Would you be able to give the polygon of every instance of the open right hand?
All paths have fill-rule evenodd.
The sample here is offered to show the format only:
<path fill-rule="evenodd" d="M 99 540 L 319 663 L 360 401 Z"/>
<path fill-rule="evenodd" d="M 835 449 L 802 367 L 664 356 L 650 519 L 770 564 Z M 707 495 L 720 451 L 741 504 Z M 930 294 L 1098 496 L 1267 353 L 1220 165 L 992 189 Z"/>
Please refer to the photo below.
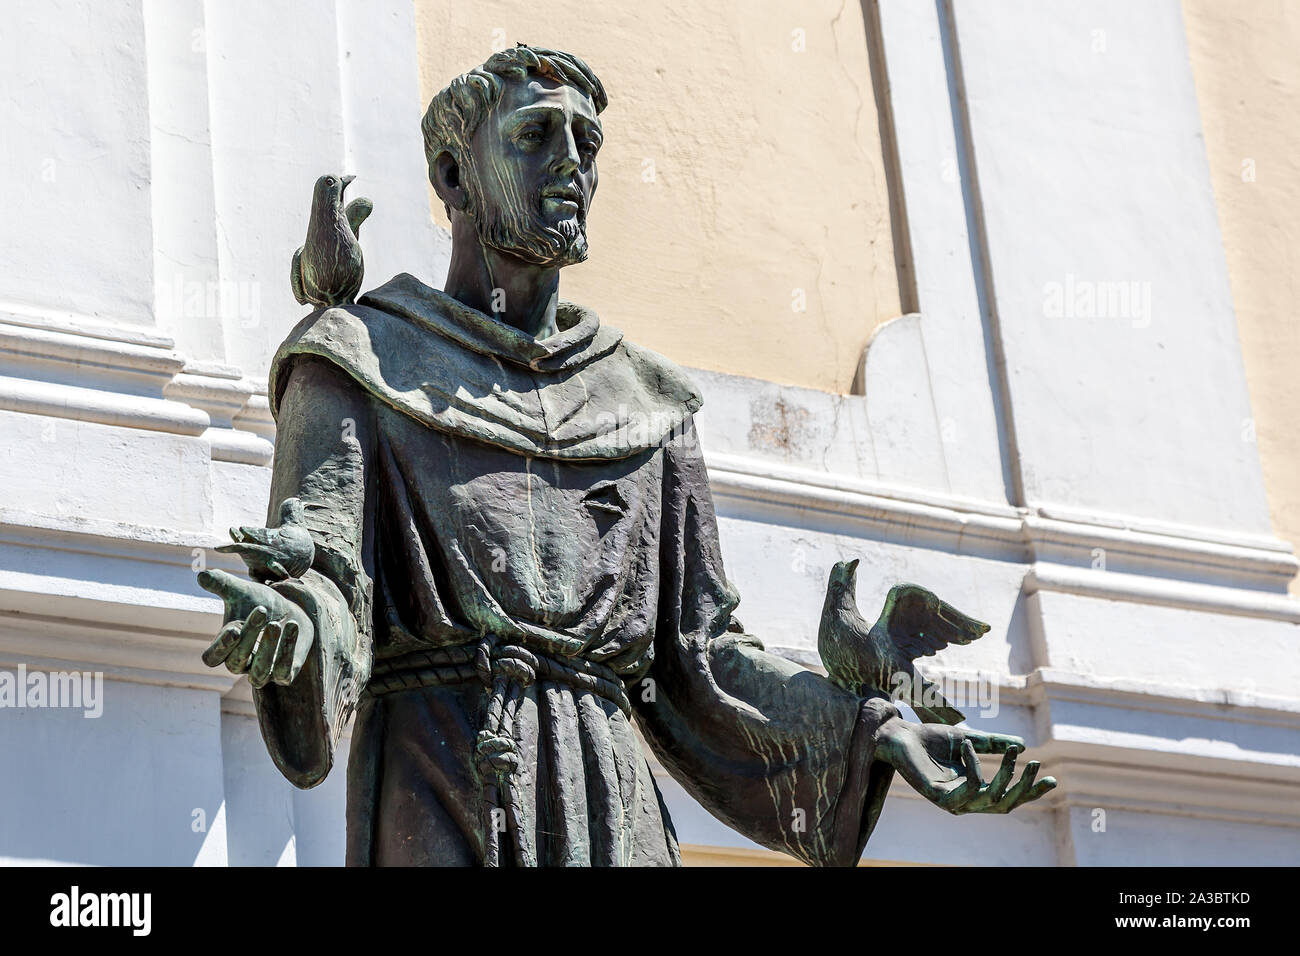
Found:
<path fill-rule="evenodd" d="M 935 723 L 916 724 L 895 716 L 885 721 L 878 732 L 878 752 L 883 760 L 891 764 L 917 792 L 941 808 L 953 814 L 976 812 L 1006 814 L 1023 804 L 1040 798 L 1058 785 L 1054 777 L 1037 778 L 1039 761 L 1029 761 L 1018 781 L 1014 780 L 1017 756 L 1025 749 L 1024 741 L 1018 737 Z M 999 770 L 989 783 L 982 780 L 979 753 L 1002 756 Z"/>
<path fill-rule="evenodd" d="M 260 688 L 269 683 L 288 685 L 296 678 L 306 660 L 314 639 L 314 628 L 310 618 L 297 604 L 268 586 L 240 578 L 220 570 L 205 570 L 198 573 L 198 584 L 206 590 L 222 598 L 225 606 L 225 623 L 215 640 L 203 654 L 203 662 L 212 668 L 224 664 L 233 674 L 247 673 L 253 688 Z"/>

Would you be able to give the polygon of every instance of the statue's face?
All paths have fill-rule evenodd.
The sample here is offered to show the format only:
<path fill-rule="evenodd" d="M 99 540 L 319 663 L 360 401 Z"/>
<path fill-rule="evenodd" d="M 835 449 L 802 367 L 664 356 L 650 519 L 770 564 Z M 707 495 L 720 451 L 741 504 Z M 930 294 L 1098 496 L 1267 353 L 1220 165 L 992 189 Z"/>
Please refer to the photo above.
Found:
<path fill-rule="evenodd" d="M 462 170 L 480 240 L 484 244 L 539 265 L 562 266 L 583 261 L 587 256 L 586 215 L 597 184 L 596 156 L 602 141 L 601 127 L 592 102 L 578 90 L 542 77 L 530 76 L 525 80 L 508 82 L 501 98 L 473 136 L 471 169 Z"/>

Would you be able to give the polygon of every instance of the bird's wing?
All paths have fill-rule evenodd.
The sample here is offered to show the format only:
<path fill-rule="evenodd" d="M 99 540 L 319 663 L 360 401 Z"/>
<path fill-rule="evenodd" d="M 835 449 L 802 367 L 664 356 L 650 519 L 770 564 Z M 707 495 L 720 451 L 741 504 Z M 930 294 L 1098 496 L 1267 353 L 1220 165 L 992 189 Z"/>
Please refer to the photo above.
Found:
<path fill-rule="evenodd" d="M 300 247 L 294 253 L 292 258 L 290 278 L 292 290 L 297 301 L 301 304 L 309 304 L 303 288 L 301 259 L 304 248 Z"/>
<path fill-rule="evenodd" d="M 359 230 L 362 224 L 373 210 L 373 203 L 369 198 L 359 197 L 350 202 L 345 209 L 346 218 L 353 234 L 359 238 Z"/>
<path fill-rule="evenodd" d="M 230 529 L 231 538 L 239 543 L 248 544 L 254 544 L 278 550 L 280 545 L 278 529 L 254 527 L 250 526 L 243 526 Z"/>
<path fill-rule="evenodd" d="M 881 620 L 896 647 L 910 659 L 930 655 L 950 644 L 967 644 L 988 632 L 990 626 L 958 611 L 926 589 L 914 584 L 899 584 L 890 590 Z"/>

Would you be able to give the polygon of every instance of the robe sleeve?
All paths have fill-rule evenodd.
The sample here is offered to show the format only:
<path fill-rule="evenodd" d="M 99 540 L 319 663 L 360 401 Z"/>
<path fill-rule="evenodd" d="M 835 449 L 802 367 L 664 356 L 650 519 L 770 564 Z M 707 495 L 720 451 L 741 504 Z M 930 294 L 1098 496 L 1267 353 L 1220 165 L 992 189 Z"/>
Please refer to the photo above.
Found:
<path fill-rule="evenodd" d="M 864 700 L 784 658 L 765 652 L 756 637 L 727 630 L 739 598 L 724 575 L 711 492 L 692 421 L 666 446 L 659 601 L 653 665 L 632 696 L 643 735 L 668 772 L 711 813 L 753 841 L 813 865 L 855 865 L 880 812 L 894 769 L 875 758 L 876 731 L 897 709 L 886 700 Z"/>
<path fill-rule="evenodd" d="M 300 577 L 271 585 L 305 610 L 315 628 L 314 646 L 297 678 L 289 685 L 270 684 L 252 691 L 262 735 L 276 767 L 296 786 L 307 789 L 323 781 L 332 766 L 336 744 L 368 680 L 372 662 L 372 544 L 374 529 L 372 474 L 376 439 L 373 405 L 342 371 L 321 359 L 299 358 L 288 375 L 279 403 L 269 514 L 276 517 L 284 498 L 297 497 L 304 503 L 305 521 L 316 548 L 312 567 Z"/>

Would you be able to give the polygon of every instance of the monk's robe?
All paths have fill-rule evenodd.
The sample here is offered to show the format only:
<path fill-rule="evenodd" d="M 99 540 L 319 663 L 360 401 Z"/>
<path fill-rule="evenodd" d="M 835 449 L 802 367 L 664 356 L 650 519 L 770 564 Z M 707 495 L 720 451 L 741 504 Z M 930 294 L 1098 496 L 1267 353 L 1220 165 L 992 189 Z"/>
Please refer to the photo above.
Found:
<path fill-rule="evenodd" d="M 309 572 L 274 586 L 305 609 L 316 630 L 312 653 L 295 683 L 254 691 L 262 733 L 277 767 L 298 787 L 312 787 L 329 772 L 340 731 L 355 711 L 348 771 L 348 860 L 349 864 L 678 865 L 676 838 L 636 730 L 672 776 L 710 812 L 752 840 L 812 864 L 853 864 L 861 854 L 884 800 L 893 768 L 873 759 L 877 729 L 893 709 L 882 701 L 865 701 L 764 648 L 732 621 L 738 597 L 724 573 L 708 480 L 692 417 L 701 400 L 685 376 L 666 359 L 633 345 L 586 308 L 562 302 L 556 335 L 538 341 L 403 274 L 350 306 L 318 310 L 296 326 L 273 360 L 269 390 L 278 428 L 269 514 L 291 495 L 301 499 L 317 553 Z"/>

